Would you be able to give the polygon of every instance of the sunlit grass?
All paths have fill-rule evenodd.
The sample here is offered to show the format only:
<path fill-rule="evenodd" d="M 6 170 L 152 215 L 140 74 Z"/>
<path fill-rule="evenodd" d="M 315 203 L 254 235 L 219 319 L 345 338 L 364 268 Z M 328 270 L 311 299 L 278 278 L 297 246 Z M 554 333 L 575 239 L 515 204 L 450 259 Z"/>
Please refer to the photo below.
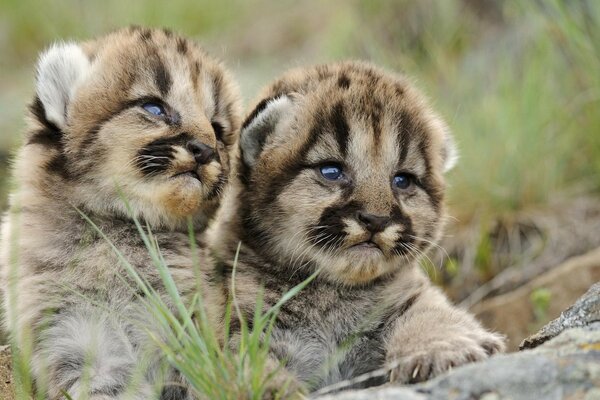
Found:
<path fill-rule="evenodd" d="M 261 292 L 257 294 L 256 311 L 250 324 L 242 316 L 234 296 L 228 301 L 220 323 L 209 317 L 202 291 L 205 282 L 201 282 L 200 269 L 207 260 L 194 259 L 197 284 L 197 289 L 191 301 L 182 297 L 170 273 L 159 246 L 150 229 L 134 219 L 138 232 L 144 243 L 154 266 L 159 274 L 166 294 L 161 294 L 142 277 L 119 249 L 118 244 L 112 243 L 87 215 L 80 213 L 86 223 L 90 224 L 99 236 L 107 241 L 127 274 L 135 283 L 131 293 L 144 293 L 136 298 L 152 318 L 152 322 L 143 327 L 164 356 L 164 369 L 169 365 L 181 373 L 197 398 L 214 399 L 262 399 L 268 389 L 270 398 L 277 398 L 287 392 L 287 384 L 275 389 L 268 384 L 280 370 L 267 369 L 270 337 L 278 312 L 282 305 L 299 292 L 316 277 L 317 272 L 282 296 L 280 300 L 264 312 Z M 38 385 L 46 380 L 43 376 L 38 382 L 36 396 L 30 364 L 34 340 L 29 332 L 20 332 L 19 344 L 12 342 L 14 381 L 17 399 L 43 398 L 43 388 Z M 233 319 L 239 319 L 241 328 L 235 349 L 230 347 L 230 324 Z M 9 286 L 9 294 L 13 300 L 12 304 L 16 304 L 19 295 L 14 282 Z M 197 255 L 193 228 L 190 221 L 189 233 L 192 252 Z M 232 292 L 235 293 L 237 259 L 236 255 L 232 277 Z M 82 372 L 84 385 L 89 385 L 89 365 Z M 134 379 L 143 379 L 144 370 L 134 371 Z M 98 306 L 104 306 L 82 296 L 82 302 L 89 301 Z M 162 382 L 155 382 L 158 397 Z M 128 393 L 133 393 L 136 386 L 132 386 Z M 16 258 L 11 261 L 16 264 Z"/>
<path fill-rule="evenodd" d="M 292 15 L 281 26 L 303 37 L 288 45 L 300 64 L 343 58 L 368 58 L 391 69 L 404 70 L 424 89 L 449 122 L 462 151 L 458 167 L 448 175 L 450 211 L 459 225 L 482 224 L 480 241 L 475 240 L 477 266 L 484 277 L 490 278 L 489 224 L 530 208 L 543 207 L 559 197 L 600 191 L 600 2 L 547 0 L 535 2 L 503 1 L 501 22 L 492 22 L 478 18 L 460 1 L 338 1 L 310 3 L 313 18 L 329 17 L 312 25 L 323 26 L 312 33 L 303 28 L 308 22 Z M 6 0 L 0 4 L 0 38 L 2 81 L 30 83 L 23 91 L 4 90 L 0 110 L 3 147 L 15 145 L 24 107 L 14 107 L 18 99 L 24 105 L 33 88 L 33 64 L 37 53 L 54 40 L 88 38 L 131 23 L 169 27 L 195 37 L 210 37 L 213 46 L 232 47 L 228 40 L 237 40 L 230 30 L 263 25 L 281 16 L 273 10 L 292 4 L 234 0 L 222 2 L 176 0 L 171 2 L 77 1 L 60 0 L 53 2 Z M 216 399 L 234 395 L 251 398 L 261 392 L 261 368 L 246 368 L 264 362 L 268 332 L 276 312 L 256 315 L 252 331 L 243 328 L 241 358 L 222 344 L 229 330 L 227 325 L 222 338 L 206 323 L 207 319 L 191 320 L 191 314 L 205 312 L 200 295 L 184 307 L 170 287 L 179 311 L 173 314 L 148 286 L 147 306 L 154 310 L 167 338 L 156 338 L 169 363 L 181 370 L 197 392 Z M 265 69 L 278 71 L 282 68 L 275 47 L 268 47 L 270 30 L 253 39 L 254 46 L 229 57 L 242 57 L 245 69 L 253 76 Z M 33 386 L 27 371 L 31 348 L 14 348 L 17 397 L 25 399 Z M 150 232 L 140 226 L 157 269 L 165 268 L 160 251 Z M 428 269 L 434 278 L 441 281 L 438 265 Z M 1 192 L 8 187 L 0 170 Z M 452 259 L 452 275 L 459 268 Z M 236 312 L 230 305 L 227 316 Z M 256 93 L 244 93 L 248 99 Z"/>
<path fill-rule="evenodd" d="M 3 62 L 10 66 L 33 63 L 35 54 L 54 40 L 88 38 L 131 23 L 171 27 L 185 34 L 204 39 L 225 51 L 243 52 L 241 71 L 254 79 L 264 79 L 258 71 L 283 69 L 279 53 L 285 44 L 272 40 L 272 31 L 253 29 L 255 52 L 235 42 L 243 27 L 277 25 L 290 43 L 286 53 L 297 54 L 299 64 L 346 58 L 367 58 L 388 67 L 405 71 L 426 91 L 449 122 L 460 145 L 462 157 L 457 169 L 449 175 L 452 213 L 465 223 L 482 214 L 493 218 L 520 210 L 547 204 L 555 194 L 590 192 L 600 190 L 600 73 L 600 3 L 591 1 L 571 2 L 548 0 L 537 2 L 506 1 L 487 12 L 493 17 L 480 17 L 462 1 L 357 1 L 307 2 L 304 6 L 314 8 L 314 13 L 304 13 L 297 19 L 283 12 L 285 4 L 274 5 L 267 0 L 211 2 L 207 1 L 189 2 L 182 0 L 166 3 L 155 1 L 133 3 L 110 0 L 101 3 L 90 1 L 58 1 L 45 8 L 41 2 L 8 0 L 0 6 L 6 25 Z M 304 19 L 327 18 L 321 25 Z M 312 31 L 301 28 L 306 24 L 320 28 Z M 227 59 L 236 60 L 239 54 L 227 54 Z M 256 93 L 244 93 L 245 98 L 253 98 Z M 255 88 L 262 84 L 245 84 Z"/>

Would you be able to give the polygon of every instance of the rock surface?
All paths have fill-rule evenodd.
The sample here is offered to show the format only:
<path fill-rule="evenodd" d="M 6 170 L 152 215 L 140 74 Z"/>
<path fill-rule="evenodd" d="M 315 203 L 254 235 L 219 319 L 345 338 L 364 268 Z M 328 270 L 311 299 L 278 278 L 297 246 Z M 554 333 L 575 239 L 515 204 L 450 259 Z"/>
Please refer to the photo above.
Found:
<path fill-rule="evenodd" d="M 595 322 L 600 322 L 600 282 L 595 284 L 572 306 L 566 310 L 556 319 L 552 321 L 545 326 L 537 333 L 524 340 L 519 348 L 523 349 L 533 348 L 557 336 L 567 329 L 575 327 L 580 327 L 589 325 Z"/>
<path fill-rule="evenodd" d="M 557 316 L 587 291 L 592 283 L 600 281 L 600 247 L 583 255 L 572 258 L 555 268 L 514 291 L 485 300 L 470 309 L 485 326 L 506 335 L 508 340 L 508 351 L 515 351 L 523 339 L 540 328 L 541 324 Z M 535 306 L 531 296 L 542 289 L 548 295 L 548 302 L 542 318 L 535 312 Z"/>
<path fill-rule="evenodd" d="M 524 347 L 530 348 L 521 352 L 496 356 L 483 362 L 463 366 L 428 382 L 416 385 L 404 386 L 386 386 L 363 390 L 343 392 L 333 395 L 319 397 L 320 400 L 364 400 L 368 399 L 421 400 L 443 399 L 464 400 L 479 399 L 483 400 L 578 399 L 591 400 L 600 398 L 600 284 L 596 284 L 579 300 L 556 320 L 547 325 L 539 333 L 524 341 Z"/>
<path fill-rule="evenodd" d="M 10 346 L 0 346 L 0 399 L 5 400 L 14 399 L 14 392 L 12 384 L 12 367 L 10 351 Z"/>
<path fill-rule="evenodd" d="M 549 400 L 567 399 L 600 400 L 600 283 L 597 283 L 571 307 L 564 311 L 560 317 L 550 323 L 537 333 L 524 341 L 522 347 L 527 349 L 521 352 L 496 356 L 483 362 L 475 363 L 458 368 L 428 382 L 416 385 L 404 386 L 385 386 L 363 390 L 341 392 L 334 395 L 320 396 L 319 400 L 364 400 L 368 399 L 393 400 L 470 400 L 474 399 L 487 400 L 499 400 L 503 399 L 520 400 L 540 399 Z M 2 346 L 0 350 L 0 400 L 14 399 L 9 346 Z"/>

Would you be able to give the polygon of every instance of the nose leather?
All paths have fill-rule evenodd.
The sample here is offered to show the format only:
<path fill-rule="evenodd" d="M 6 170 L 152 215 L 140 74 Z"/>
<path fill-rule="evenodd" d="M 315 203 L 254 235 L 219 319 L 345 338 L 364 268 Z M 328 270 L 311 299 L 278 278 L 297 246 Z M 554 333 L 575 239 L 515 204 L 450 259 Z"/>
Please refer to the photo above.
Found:
<path fill-rule="evenodd" d="M 214 159 L 216 154 L 215 149 L 197 140 L 194 140 L 187 143 L 187 149 L 191 152 L 195 159 L 198 164 L 202 165 L 206 164 L 210 162 Z"/>
<path fill-rule="evenodd" d="M 357 214 L 357 218 L 361 223 L 364 226 L 371 232 L 374 233 L 380 232 L 384 230 L 390 222 L 390 216 L 380 216 L 360 211 Z"/>

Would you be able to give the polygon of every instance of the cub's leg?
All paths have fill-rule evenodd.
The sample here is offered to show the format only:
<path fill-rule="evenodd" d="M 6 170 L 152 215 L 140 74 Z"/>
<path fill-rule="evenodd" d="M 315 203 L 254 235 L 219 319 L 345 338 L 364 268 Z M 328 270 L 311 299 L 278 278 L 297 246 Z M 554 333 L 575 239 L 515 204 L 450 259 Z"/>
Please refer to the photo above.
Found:
<path fill-rule="evenodd" d="M 393 328 L 386 344 L 386 360 L 388 366 L 392 366 L 390 377 L 391 382 L 408 383 L 424 381 L 453 367 L 470 362 L 482 360 L 505 349 L 503 336 L 486 331 L 470 314 L 450 305 L 444 295 L 436 288 L 426 285 L 420 292 L 416 293 L 406 305 L 407 310 L 393 322 Z"/>
<path fill-rule="evenodd" d="M 93 307 L 74 307 L 65 309 L 49 318 L 40 332 L 39 338 L 35 345 L 32 363 L 34 375 L 40 389 L 46 389 L 49 399 L 63 399 L 64 393 L 68 393 L 72 399 L 86 398 L 94 400 L 123 399 L 148 399 L 159 398 L 154 393 L 154 389 L 146 379 L 149 369 L 143 362 L 141 334 L 108 313 Z"/>

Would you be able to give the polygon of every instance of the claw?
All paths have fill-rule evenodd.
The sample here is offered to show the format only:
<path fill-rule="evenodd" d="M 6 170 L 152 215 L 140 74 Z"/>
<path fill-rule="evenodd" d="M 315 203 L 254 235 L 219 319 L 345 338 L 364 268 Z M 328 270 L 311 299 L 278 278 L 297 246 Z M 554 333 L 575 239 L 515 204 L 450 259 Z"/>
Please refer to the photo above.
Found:
<path fill-rule="evenodd" d="M 412 375 L 412 379 L 415 379 L 417 376 L 419 372 L 421 365 L 419 365 L 421 364 L 417 365 L 413 371 Z"/>

